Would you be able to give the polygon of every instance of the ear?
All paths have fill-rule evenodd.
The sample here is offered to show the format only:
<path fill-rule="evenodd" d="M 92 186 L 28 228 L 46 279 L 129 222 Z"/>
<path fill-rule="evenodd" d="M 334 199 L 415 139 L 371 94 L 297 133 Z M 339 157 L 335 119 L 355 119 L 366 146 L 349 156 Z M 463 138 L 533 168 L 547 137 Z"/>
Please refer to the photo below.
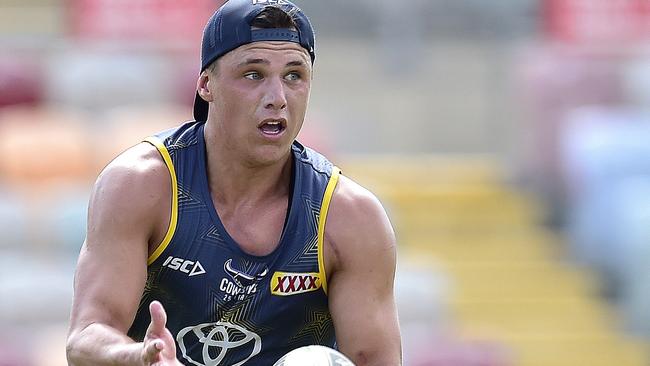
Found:
<path fill-rule="evenodd" d="M 213 96 L 209 88 L 209 85 L 212 80 L 211 79 L 212 76 L 206 71 L 202 71 L 197 81 L 197 91 L 200 97 L 208 102 L 213 102 Z"/>

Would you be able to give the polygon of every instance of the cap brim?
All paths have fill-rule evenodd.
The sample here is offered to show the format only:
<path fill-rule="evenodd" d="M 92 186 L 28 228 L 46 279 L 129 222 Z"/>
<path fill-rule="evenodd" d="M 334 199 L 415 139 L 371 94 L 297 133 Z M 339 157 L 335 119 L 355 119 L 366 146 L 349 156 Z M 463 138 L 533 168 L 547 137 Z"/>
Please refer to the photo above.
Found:
<path fill-rule="evenodd" d="M 208 113 L 208 102 L 207 102 L 201 98 L 197 91 L 195 98 L 193 112 L 194 119 L 197 121 L 207 121 Z"/>

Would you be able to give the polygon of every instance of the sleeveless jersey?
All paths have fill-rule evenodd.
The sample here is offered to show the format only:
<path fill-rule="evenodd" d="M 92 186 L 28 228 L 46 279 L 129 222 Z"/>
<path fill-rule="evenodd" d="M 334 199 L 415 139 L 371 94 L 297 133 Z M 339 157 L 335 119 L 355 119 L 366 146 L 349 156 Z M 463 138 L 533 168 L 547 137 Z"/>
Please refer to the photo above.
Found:
<path fill-rule="evenodd" d="M 145 140 L 157 148 L 169 169 L 172 183 L 172 210 L 169 228 L 163 241 L 148 260 L 148 278 L 138 311 L 128 334 L 137 341 L 142 341 L 150 321 L 148 303 L 158 299 L 166 309 L 168 316 L 167 327 L 175 338 L 178 359 L 186 365 L 223 366 L 269 366 L 290 350 L 302 346 L 316 344 L 335 347 L 335 338 L 333 324 L 328 308 L 327 287 L 323 257 L 324 228 L 328 208 L 340 171 L 318 153 L 296 142 L 292 146 L 292 185 L 287 216 L 279 244 L 273 252 L 265 256 L 255 256 L 244 252 L 226 231 L 215 209 L 208 186 L 203 122 L 189 122 L 179 127 L 166 131 Z"/>

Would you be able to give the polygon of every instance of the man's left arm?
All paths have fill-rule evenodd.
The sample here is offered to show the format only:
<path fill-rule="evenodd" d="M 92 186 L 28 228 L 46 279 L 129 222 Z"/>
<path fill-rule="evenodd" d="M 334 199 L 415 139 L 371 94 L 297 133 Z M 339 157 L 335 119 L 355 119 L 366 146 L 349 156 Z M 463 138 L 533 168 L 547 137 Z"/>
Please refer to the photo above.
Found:
<path fill-rule="evenodd" d="M 397 312 L 393 291 L 396 261 L 396 244 L 394 232 L 383 207 L 374 195 L 347 178 L 342 176 L 331 202 L 325 233 L 325 248 L 324 252 L 328 277 L 328 292 L 330 312 L 334 323 L 338 348 L 358 366 L 401 366 L 401 343 Z"/>

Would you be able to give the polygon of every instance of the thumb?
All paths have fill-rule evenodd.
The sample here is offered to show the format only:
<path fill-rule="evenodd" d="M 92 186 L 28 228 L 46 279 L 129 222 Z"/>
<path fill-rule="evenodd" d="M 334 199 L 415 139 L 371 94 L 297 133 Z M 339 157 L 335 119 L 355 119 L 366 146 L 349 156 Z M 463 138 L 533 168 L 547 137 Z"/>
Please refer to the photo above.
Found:
<path fill-rule="evenodd" d="M 149 307 L 151 318 L 151 322 L 147 333 L 152 334 L 159 336 L 164 332 L 167 320 L 167 316 L 165 311 L 161 303 L 157 301 L 152 301 Z"/>
<path fill-rule="evenodd" d="M 146 362 L 150 362 L 156 360 L 157 358 L 158 353 L 164 348 L 163 343 L 159 340 L 154 340 L 154 341 L 147 343 L 145 343 L 143 351 L 143 360 Z"/>

